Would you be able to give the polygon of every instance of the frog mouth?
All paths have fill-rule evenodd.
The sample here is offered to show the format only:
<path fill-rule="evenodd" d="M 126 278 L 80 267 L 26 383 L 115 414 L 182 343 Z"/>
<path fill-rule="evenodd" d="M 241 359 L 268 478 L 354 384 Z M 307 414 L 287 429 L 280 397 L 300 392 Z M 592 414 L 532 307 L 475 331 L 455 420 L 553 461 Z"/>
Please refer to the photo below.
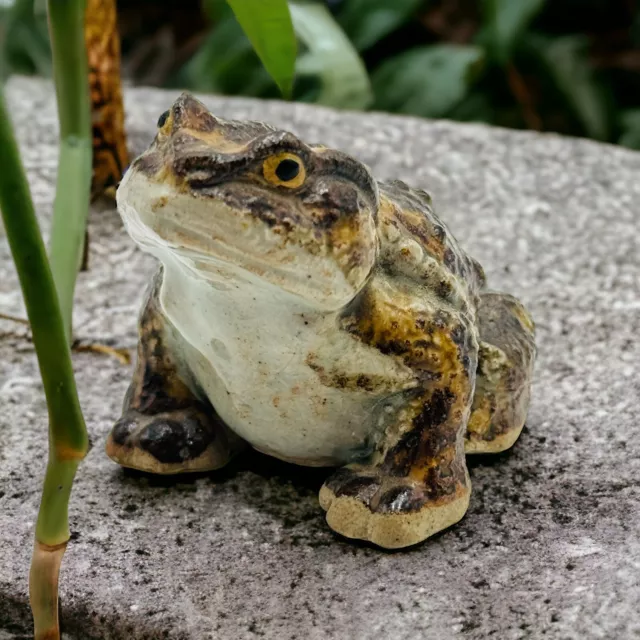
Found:
<path fill-rule="evenodd" d="M 221 286 L 230 286 L 240 281 L 259 288 L 265 288 L 275 293 L 280 290 L 318 308 L 333 310 L 352 298 L 358 291 L 319 239 L 301 229 L 294 229 L 284 235 L 264 222 L 216 199 L 196 199 L 185 193 L 177 192 L 166 185 L 138 182 L 134 190 L 125 179 L 119 187 L 118 207 L 128 233 L 143 250 L 153 255 L 166 266 L 172 265 L 186 272 L 190 277 L 217 283 Z"/>
<path fill-rule="evenodd" d="M 127 231 L 140 247 L 155 256 L 162 262 L 179 263 L 192 277 L 227 283 L 231 280 L 252 281 L 263 286 L 269 284 L 292 292 L 303 286 L 308 287 L 308 278 L 301 270 L 294 267 L 292 247 L 288 247 L 288 261 L 279 260 L 276 249 L 264 250 L 257 254 L 249 250 L 248 245 L 262 247 L 270 245 L 265 233 L 254 232 L 250 243 L 232 242 L 228 241 L 229 236 L 233 237 L 232 229 L 216 229 L 215 233 L 210 229 L 199 228 L 193 224 L 187 229 L 174 220 L 156 215 L 148 221 L 135 210 L 127 212 L 123 211 Z M 248 240 L 247 236 L 243 236 L 243 240 Z"/>

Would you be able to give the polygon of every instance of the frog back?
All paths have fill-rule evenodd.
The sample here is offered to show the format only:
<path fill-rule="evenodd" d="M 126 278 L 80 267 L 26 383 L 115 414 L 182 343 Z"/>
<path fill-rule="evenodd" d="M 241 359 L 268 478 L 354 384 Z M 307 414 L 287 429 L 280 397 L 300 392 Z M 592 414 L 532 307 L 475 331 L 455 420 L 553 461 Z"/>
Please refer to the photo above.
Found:
<path fill-rule="evenodd" d="M 378 215 L 378 229 L 380 244 L 379 270 L 386 273 L 388 277 L 396 277 L 405 282 L 405 286 L 415 285 L 420 290 L 427 290 L 443 301 L 447 301 L 458 309 L 467 308 L 473 313 L 477 305 L 478 295 L 485 285 L 485 274 L 480 264 L 463 250 L 447 226 L 435 213 L 430 195 L 425 191 L 412 188 L 400 181 L 379 182 L 380 204 Z"/>

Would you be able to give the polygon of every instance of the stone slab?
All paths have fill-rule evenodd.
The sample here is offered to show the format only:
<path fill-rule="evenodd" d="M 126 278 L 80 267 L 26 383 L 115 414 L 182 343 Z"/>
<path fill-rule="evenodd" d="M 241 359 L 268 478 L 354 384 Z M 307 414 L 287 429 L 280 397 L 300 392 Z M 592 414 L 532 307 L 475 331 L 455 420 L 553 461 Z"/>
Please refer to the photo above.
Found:
<path fill-rule="evenodd" d="M 640 177 L 640 154 L 580 139 L 378 114 L 343 113 L 299 104 L 205 97 L 212 110 L 226 117 L 263 119 L 360 156 L 383 178 L 397 177 L 432 191 L 437 209 L 467 248 L 483 263 L 494 286 L 515 293 L 529 306 L 538 324 L 540 349 L 529 421 L 512 452 L 471 461 L 473 492 L 469 513 L 459 525 L 408 551 L 389 553 L 341 539 L 328 530 L 315 495 L 326 473 L 293 467 L 256 454 L 247 454 L 224 471 L 191 478 L 161 479 L 120 470 L 102 453 L 106 434 L 118 413 L 131 371 L 112 359 L 89 354 L 73 355 L 93 448 L 80 469 L 70 511 L 74 535 L 62 571 L 62 619 L 67 632 L 77 638 L 193 640 L 255 638 L 323 640 L 491 638 L 616 639 L 640 638 Z M 26 638 L 30 627 L 26 581 L 46 449 L 46 411 L 32 347 L 20 326 L 0 322 L 0 629 Z M 80 275 L 75 322 L 79 337 L 129 348 L 135 346 L 135 320 L 145 284 L 155 265 L 129 241 L 112 206 L 100 205 L 91 212 L 91 270 Z M 52 206 L 56 158 L 55 102 L 49 83 L 15 78 L 7 92 L 44 231 Z M 177 92 L 130 88 L 126 93 L 131 148 L 138 153 L 150 142 L 158 115 L 169 106 Z M 0 229 L 0 312 L 22 314 L 19 294 L 4 235 Z"/>

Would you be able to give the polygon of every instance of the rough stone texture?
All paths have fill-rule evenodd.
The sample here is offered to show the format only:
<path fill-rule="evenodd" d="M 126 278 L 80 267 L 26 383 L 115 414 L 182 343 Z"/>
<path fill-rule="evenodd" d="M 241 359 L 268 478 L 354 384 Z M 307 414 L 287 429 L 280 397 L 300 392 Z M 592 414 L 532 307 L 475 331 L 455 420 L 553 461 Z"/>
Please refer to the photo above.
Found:
<path fill-rule="evenodd" d="M 538 324 L 540 353 L 528 426 L 512 452 L 470 461 L 474 492 L 468 515 L 459 525 L 411 550 L 391 554 L 338 538 L 329 531 L 315 497 L 325 473 L 292 467 L 256 454 L 246 455 L 225 471 L 193 478 L 162 479 L 122 471 L 102 453 L 106 434 L 117 415 L 131 371 L 112 359 L 88 354 L 74 355 L 82 402 L 94 446 L 79 473 L 70 512 L 74 537 L 63 566 L 62 617 L 67 632 L 83 639 L 165 638 L 203 640 L 217 638 L 339 639 L 558 638 L 640 639 L 640 248 L 639 244 L 640 154 L 583 140 L 408 118 L 342 113 L 299 105 L 208 97 L 212 110 L 228 117 L 264 119 L 359 155 L 382 177 L 398 177 L 433 191 L 437 208 L 466 247 L 483 263 L 494 286 L 517 294 L 530 308 Z M 3 322 L 0 333 L 0 628 L 22 634 L 29 629 L 26 579 L 46 447 L 46 412 L 33 351 L 21 327 Z M 122 230 L 117 213 L 106 205 L 91 212 L 91 271 L 80 276 L 75 328 L 82 338 L 128 347 L 135 345 L 135 318 L 153 261 L 137 251 Z M 9 96 L 43 227 L 51 211 L 56 157 L 55 105 L 49 84 L 18 79 L 10 83 Z M 157 117 L 177 94 L 150 90 L 129 90 L 126 94 L 131 147 L 137 153 L 150 141 Z M 4 236 L 0 230 L 0 311 L 21 314 L 20 299 Z"/>

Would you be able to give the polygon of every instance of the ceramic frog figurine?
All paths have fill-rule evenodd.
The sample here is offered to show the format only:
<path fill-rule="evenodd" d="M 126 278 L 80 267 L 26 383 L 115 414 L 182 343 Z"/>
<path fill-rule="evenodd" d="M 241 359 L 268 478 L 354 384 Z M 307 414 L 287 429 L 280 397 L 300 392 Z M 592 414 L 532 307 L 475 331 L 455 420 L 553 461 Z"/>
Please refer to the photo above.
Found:
<path fill-rule="evenodd" d="M 131 238 L 163 264 L 148 289 L 141 317 L 137 364 L 121 417 L 108 436 L 107 454 L 120 465 L 162 474 L 218 469 L 247 443 L 262 452 L 300 465 L 335 466 L 318 495 L 331 529 L 390 549 L 413 545 L 460 520 L 468 507 L 471 487 L 464 454 L 504 451 L 515 442 L 525 422 L 535 353 L 534 324 L 524 307 L 512 296 L 487 290 L 482 267 L 462 250 L 444 223 L 434 214 L 430 196 L 399 181 L 377 182 L 365 165 L 338 150 L 304 143 L 292 134 L 258 122 L 227 121 L 213 115 L 196 99 L 184 93 L 160 119 L 156 138 L 148 150 L 132 163 L 116 194 L 120 212 Z"/>

